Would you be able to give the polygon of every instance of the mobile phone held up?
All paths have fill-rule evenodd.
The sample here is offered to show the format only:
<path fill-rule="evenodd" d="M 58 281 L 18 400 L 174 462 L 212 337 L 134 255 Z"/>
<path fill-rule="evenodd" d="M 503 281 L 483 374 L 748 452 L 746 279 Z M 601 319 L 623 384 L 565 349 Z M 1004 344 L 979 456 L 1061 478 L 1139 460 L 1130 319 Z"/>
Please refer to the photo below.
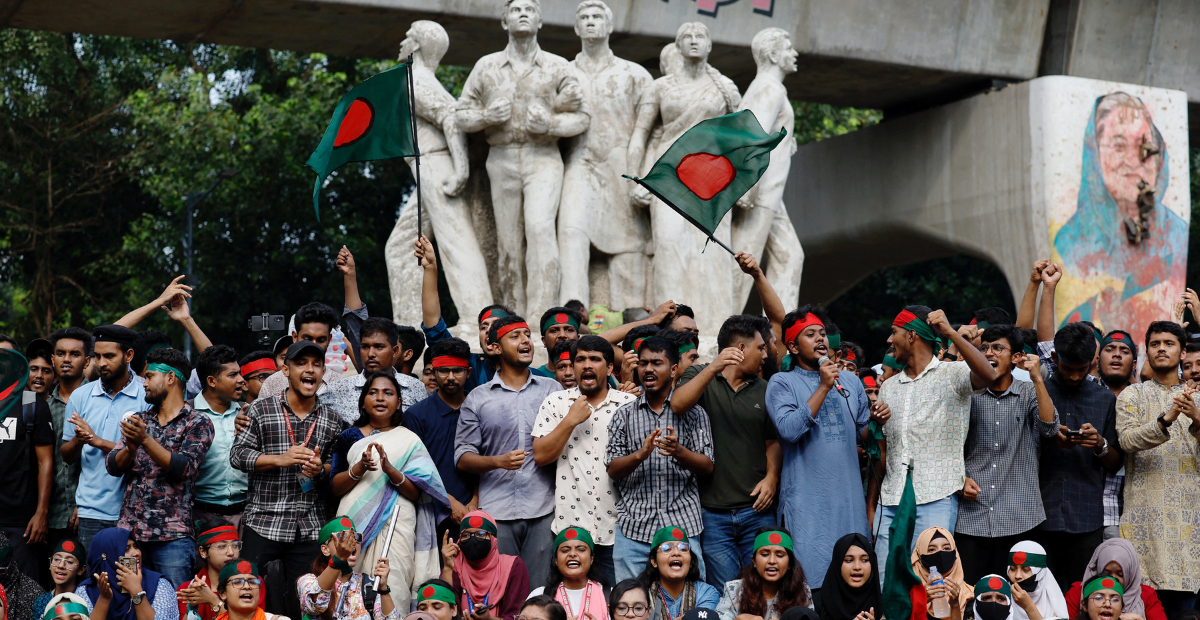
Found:
<path fill-rule="evenodd" d="M 122 556 L 118 558 L 118 563 L 122 565 L 127 570 L 135 573 L 138 571 L 139 559 L 135 557 L 127 556 Z M 122 587 L 120 590 L 122 594 L 131 594 Z"/>
<path fill-rule="evenodd" d="M 1063 430 L 1063 434 L 1069 437 L 1073 437 L 1082 436 L 1082 430 L 1074 430 L 1068 429 L 1064 431 Z"/>

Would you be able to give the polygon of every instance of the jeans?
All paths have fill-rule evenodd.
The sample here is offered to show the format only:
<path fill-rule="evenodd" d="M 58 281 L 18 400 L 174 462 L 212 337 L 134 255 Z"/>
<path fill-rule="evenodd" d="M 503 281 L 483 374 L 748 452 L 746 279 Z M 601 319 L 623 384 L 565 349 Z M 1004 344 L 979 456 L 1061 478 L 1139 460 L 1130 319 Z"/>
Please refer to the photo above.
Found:
<path fill-rule="evenodd" d="M 906 547 L 911 551 L 919 535 L 927 529 L 937 526 L 953 532 L 956 524 L 958 511 L 958 496 L 953 494 L 944 499 L 916 506 L 916 520 L 912 539 Z M 895 515 L 897 507 L 881 505 L 877 508 L 874 528 L 878 533 L 875 544 L 877 559 L 877 566 L 885 568 L 889 552 L 889 527 Z"/>
<path fill-rule="evenodd" d="M 616 541 L 613 547 L 613 559 L 615 567 L 615 578 L 618 583 L 624 580 L 638 577 L 647 565 L 651 547 L 650 543 L 645 543 L 627 538 L 622 532 L 618 522 L 616 530 Z M 697 562 L 700 573 L 700 579 L 704 580 L 706 572 L 700 538 L 692 536 L 689 540 L 693 557 L 693 561 Z"/>
<path fill-rule="evenodd" d="M 761 512 L 755 511 L 753 506 L 729 510 L 702 510 L 704 531 L 699 536 L 703 543 L 703 559 L 707 570 L 706 581 L 723 592 L 724 584 L 735 579 L 743 567 L 750 563 L 753 553 L 753 544 L 758 530 L 763 527 L 776 528 L 776 515 L 774 509 Z"/>
<path fill-rule="evenodd" d="M 110 521 L 79 517 L 79 540 L 85 550 L 89 549 L 93 538 L 99 531 L 110 528 L 116 527 L 117 521 Z"/>
<path fill-rule="evenodd" d="M 317 556 L 321 555 L 320 544 L 315 540 L 300 540 L 297 531 L 297 539 L 292 542 L 279 542 L 268 539 L 255 532 L 251 527 L 243 525 L 242 541 L 243 547 L 240 556 L 258 565 L 261 571 L 272 560 L 282 560 L 284 569 L 286 587 L 290 589 L 290 595 L 283 597 L 286 604 L 284 609 L 267 609 L 270 613 L 295 618 L 301 618 L 299 600 L 295 588 L 296 581 L 303 575 L 312 571 L 312 564 Z"/>
<path fill-rule="evenodd" d="M 160 573 L 171 581 L 174 589 L 193 577 L 194 573 L 196 553 L 196 543 L 188 537 L 169 541 L 139 541 L 138 545 L 142 552 L 143 562 L 147 568 Z"/>
<path fill-rule="evenodd" d="M 592 573 L 601 584 L 610 591 L 617 582 L 615 578 L 614 545 L 602 545 L 596 544 L 593 549 L 593 558 Z"/>
<path fill-rule="evenodd" d="M 510 520 L 500 520 L 496 522 L 498 533 L 498 549 L 501 554 L 520 556 L 528 569 L 531 588 L 546 585 L 549 574 L 549 566 L 554 557 L 553 549 L 555 534 L 550 530 L 555 513 L 551 512 L 544 516 L 530 519 Z"/>

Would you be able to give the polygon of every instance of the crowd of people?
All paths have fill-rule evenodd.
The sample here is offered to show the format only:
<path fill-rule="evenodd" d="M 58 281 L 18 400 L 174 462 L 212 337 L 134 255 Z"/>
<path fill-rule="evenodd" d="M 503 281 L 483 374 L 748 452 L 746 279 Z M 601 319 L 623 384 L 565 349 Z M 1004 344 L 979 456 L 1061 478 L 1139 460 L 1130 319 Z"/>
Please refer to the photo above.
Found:
<path fill-rule="evenodd" d="M 942 311 L 914 304 L 897 310 L 880 364 L 842 334 L 825 310 L 813 304 L 788 311 L 750 254 L 735 257 L 761 298 L 765 316 L 731 315 L 716 334 L 716 357 L 700 364 L 700 337 L 691 308 L 666 300 L 644 319 L 593 335 L 579 303 L 545 309 L 534 325 L 503 304 L 478 309 L 478 352 L 453 334 L 441 315 L 435 248 L 423 237 L 414 248 L 422 269 L 422 324 L 414 329 L 369 314 L 359 295 L 353 255 L 344 247 L 335 261 L 345 281 L 343 312 L 316 301 L 296 310 L 288 334 L 267 349 L 245 353 L 210 341 L 189 311 L 190 288 L 176 280 L 158 298 L 107 326 L 65 328 L 23 344 L 0 336 L 0 347 L 23 351 L 33 396 L 4 420 L 0 444 L 0 620 L 50 619 L 626 620 L 868 620 L 881 619 L 889 550 L 903 549 L 922 586 L 911 590 L 912 618 L 1002 620 L 1177 620 L 1190 618 L 1200 582 L 1200 406 L 1200 343 L 1184 331 L 1184 313 L 1200 308 L 1195 292 L 1183 292 L 1175 314 L 1149 326 L 1141 358 L 1133 334 L 1078 322 L 1055 326 L 1054 292 L 1063 270 L 1045 259 L 1036 262 L 1015 320 L 1004 309 L 984 308 L 957 325 Z M 133 329 L 160 310 L 184 327 L 199 351 L 193 362 L 161 332 Z M 894 545 L 888 533 L 907 492 L 916 497 L 913 540 Z M 345 340 L 347 371 L 326 366 L 328 347 Z M 548 363 L 534 368 L 535 338 L 547 352 Z"/>

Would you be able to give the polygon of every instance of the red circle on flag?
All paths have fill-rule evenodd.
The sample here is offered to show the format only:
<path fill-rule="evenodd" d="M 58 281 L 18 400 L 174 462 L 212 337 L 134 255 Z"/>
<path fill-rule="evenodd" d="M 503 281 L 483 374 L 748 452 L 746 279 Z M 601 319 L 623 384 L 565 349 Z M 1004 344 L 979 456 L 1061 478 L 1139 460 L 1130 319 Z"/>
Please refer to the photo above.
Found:
<path fill-rule="evenodd" d="M 354 527 L 352 523 L 348 518 L 344 517 L 340 520 L 340 524 L 344 527 L 351 528 Z"/>
<path fill-rule="evenodd" d="M 492 310 L 488 310 L 488 311 L 484 313 L 480 320 L 481 322 L 490 318 L 491 318 L 492 314 Z"/>
<path fill-rule="evenodd" d="M 435 593 L 435 589 L 431 586 L 426 586 L 422 591 L 422 595 L 424 598 L 428 598 L 432 597 Z"/>
<path fill-rule="evenodd" d="M 1013 559 L 1014 565 L 1020 566 L 1025 564 L 1027 557 L 1026 553 L 1022 551 L 1014 552 Z"/>
<path fill-rule="evenodd" d="M 1000 578 L 996 577 L 992 577 L 988 583 L 989 588 L 994 589 L 992 590 L 997 590 L 1001 589 L 1003 584 Z"/>
<path fill-rule="evenodd" d="M 1124 334 L 1120 333 L 1114 333 L 1116 334 L 1112 334 L 1110 338 L 1113 340 L 1124 340 L 1125 338 Z"/>
<path fill-rule="evenodd" d="M 736 172 L 731 162 L 723 156 L 706 153 L 693 153 L 683 157 L 676 167 L 676 175 L 680 182 L 702 200 L 709 200 L 729 186 L 736 176 Z"/>
<path fill-rule="evenodd" d="M 772 544 L 781 544 L 782 540 L 782 536 L 777 532 L 773 532 L 768 535 L 768 541 Z"/>
<path fill-rule="evenodd" d="M 566 539 L 573 540 L 578 537 L 578 532 L 573 528 L 567 530 L 565 537 Z"/>
<path fill-rule="evenodd" d="M 66 613 L 65 606 L 63 605 L 59 605 L 55 607 L 55 615 L 62 615 Z"/>
<path fill-rule="evenodd" d="M 469 521 L 470 526 L 474 528 L 478 528 L 482 527 L 483 521 L 480 516 L 472 516 Z"/>
<path fill-rule="evenodd" d="M 363 98 L 357 98 L 351 104 L 347 110 L 340 124 L 334 143 L 335 148 L 351 145 L 368 133 L 372 126 L 375 114 L 370 102 Z"/>
<path fill-rule="evenodd" d="M 673 528 L 671 532 L 672 537 L 678 540 L 682 540 L 684 538 L 684 534 L 681 530 L 677 528 Z"/>
<path fill-rule="evenodd" d="M 569 324 L 569 318 L 566 314 L 560 313 L 555 315 L 554 319 L 556 324 Z"/>
<path fill-rule="evenodd" d="M 1104 578 L 1101 582 L 1102 587 L 1109 589 L 1115 589 L 1115 583 L 1113 579 L 1109 578 Z"/>
<path fill-rule="evenodd" d="M 75 544 L 71 541 L 64 541 L 62 545 L 63 550 L 67 552 L 73 552 L 75 549 Z"/>
<path fill-rule="evenodd" d="M 251 564 L 247 561 L 240 561 L 237 566 L 239 573 L 244 574 L 252 574 L 252 568 Z"/>

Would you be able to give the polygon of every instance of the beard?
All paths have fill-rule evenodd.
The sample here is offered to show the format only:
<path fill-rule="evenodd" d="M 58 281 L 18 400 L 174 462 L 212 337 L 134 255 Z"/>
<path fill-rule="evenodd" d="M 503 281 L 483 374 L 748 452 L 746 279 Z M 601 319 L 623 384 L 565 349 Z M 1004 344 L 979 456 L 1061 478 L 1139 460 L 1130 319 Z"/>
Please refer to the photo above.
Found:
<path fill-rule="evenodd" d="M 146 403 L 156 406 L 161 405 L 165 399 L 166 391 L 154 392 L 146 389 L 144 399 Z"/>
<path fill-rule="evenodd" d="M 779 365 L 777 356 L 772 355 L 768 355 L 763 359 L 763 363 L 761 369 L 762 379 L 768 380 L 779 371 Z"/>
<path fill-rule="evenodd" d="M 110 393 L 115 391 L 116 387 L 124 381 L 129 371 L 128 366 L 123 366 L 119 374 L 113 374 L 107 377 L 102 374 L 100 376 L 101 383 L 106 392 Z"/>

